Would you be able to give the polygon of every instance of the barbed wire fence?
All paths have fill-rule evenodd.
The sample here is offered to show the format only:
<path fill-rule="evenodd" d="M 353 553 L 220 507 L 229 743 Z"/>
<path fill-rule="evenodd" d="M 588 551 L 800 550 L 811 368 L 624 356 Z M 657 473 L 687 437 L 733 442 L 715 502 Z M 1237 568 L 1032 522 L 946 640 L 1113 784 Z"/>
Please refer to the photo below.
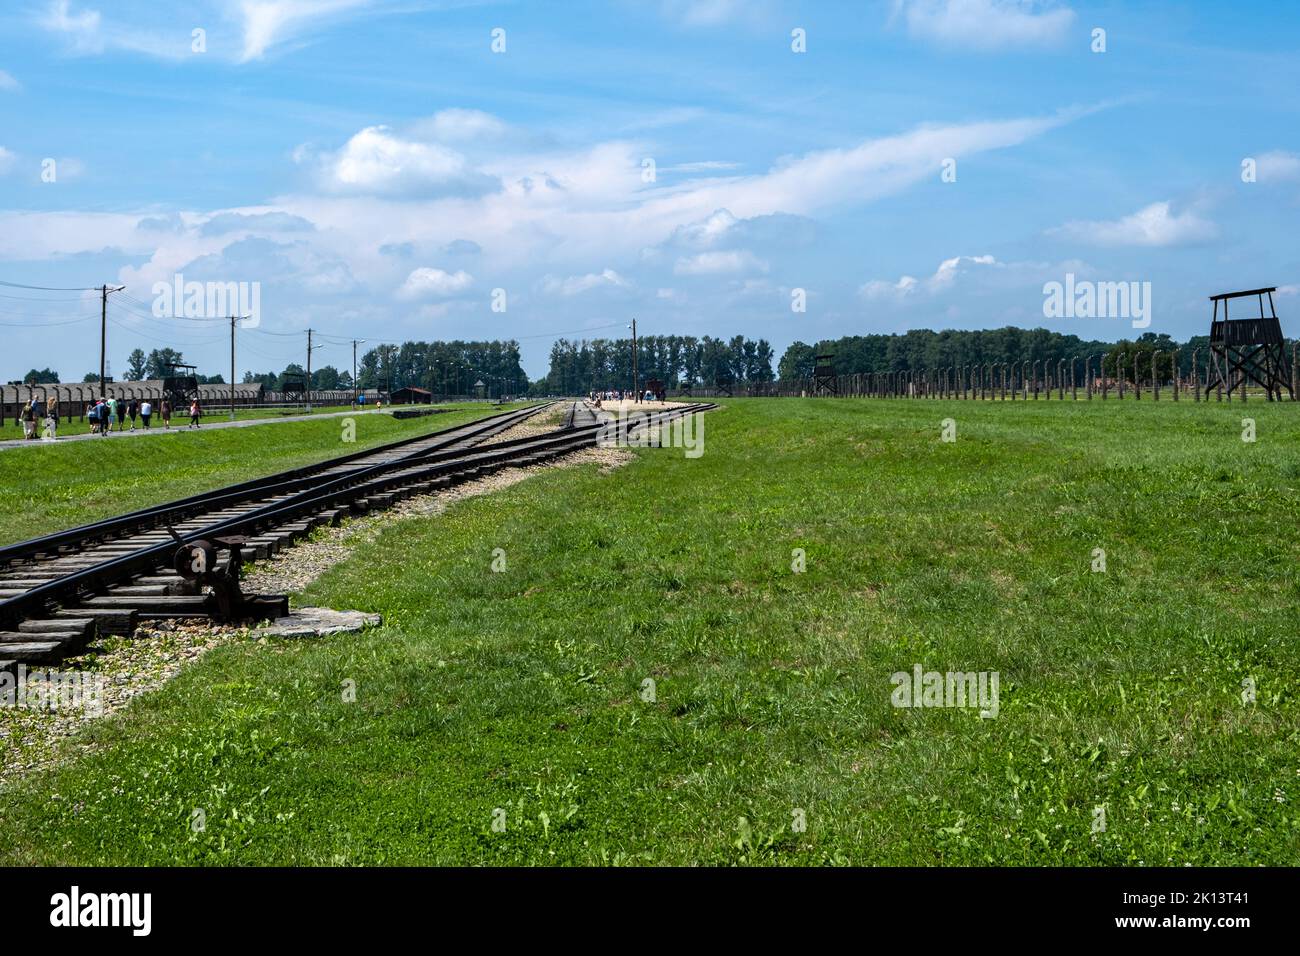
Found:
<path fill-rule="evenodd" d="M 1181 349 L 1133 353 L 1120 350 L 1068 358 L 973 363 L 927 368 L 841 374 L 831 378 L 811 377 L 767 383 L 677 390 L 696 397 L 826 397 L 1008 401 L 1164 400 L 1201 402 L 1248 401 L 1243 381 L 1226 381 L 1216 370 L 1208 347 L 1192 349 L 1189 371 L 1180 368 Z M 1290 402 L 1300 396 L 1296 358 L 1298 342 L 1291 345 Z M 1284 400 L 1280 390 L 1274 395 L 1258 388 L 1257 397 Z"/>

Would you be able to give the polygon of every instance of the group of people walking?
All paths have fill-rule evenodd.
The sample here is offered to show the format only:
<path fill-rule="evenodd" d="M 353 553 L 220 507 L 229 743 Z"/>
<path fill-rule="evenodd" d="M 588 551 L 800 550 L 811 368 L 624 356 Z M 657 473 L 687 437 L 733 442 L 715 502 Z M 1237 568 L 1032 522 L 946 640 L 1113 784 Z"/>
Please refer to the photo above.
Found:
<path fill-rule="evenodd" d="M 85 417 L 90 425 L 90 433 L 106 436 L 115 431 L 136 431 L 138 418 L 145 430 L 150 429 L 155 413 L 161 418 L 162 427 L 171 428 L 172 402 L 167 398 L 160 399 L 156 405 L 148 398 L 140 400 L 111 398 L 99 398 L 86 406 Z M 57 400 L 41 402 L 30 398 L 22 407 L 18 416 L 26 441 L 41 438 L 49 440 L 57 438 L 59 411 Z M 189 428 L 196 429 L 200 427 L 203 410 L 197 397 L 191 401 L 189 408 Z M 44 428 L 38 432 L 38 428 L 43 422 Z"/>
<path fill-rule="evenodd" d="M 115 430 L 121 431 L 129 421 L 129 431 L 136 431 L 136 420 L 138 415 L 145 430 L 150 429 L 155 410 L 152 402 L 147 399 L 139 401 L 132 399 L 125 401 L 114 398 L 98 400 L 87 409 L 87 417 L 92 427 L 92 433 L 106 435 Z M 164 428 L 171 428 L 172 404 L 168 398 L 159 400 L 157 412 Z M 203 412 L 198 398 L 191 400 L 189 408 L 190 422 L 188 428 L 198 429 Z"/>
<path fill-rule="evenodd" d="M 129 431 L 135 431 L 137 415 L 141 421 L 144 429 L 149 429 L 155 411 L 152 403 L 147 399 L 138 402 L 134 399 L 123 401 L 115 398 L 99 399 L 88 408 L 86 417 L 91 424 L 91 433 L 106 435 L 116 430 L 120 432 L 129 421 Z M 164 428 L 171 428 L 172 406 L 170 400 L 164 398 L 159 401 L 158 412 Z M 189 408 L 190 419 L 189 428 L 198 429 L 203 412 L 199 400 L 193 399 Z"/>
<path fill-rule="evenodd" d="M 598 404 L 602 401 L 617 401 L 654 402 L 657 397 L 653 390 L 647 389 L 640 393 L 632 390 L 612 389 L 600 391 L 594 390 L 589 393 L 589 400 Z"/>
<path fill-rule="evenodd" d="M 49 401 L 44 403 L 44 408 L 40 409 L 40 403 L 30 399 L 23 407 L 19 416 L 26 440 L 34 440 L 41 436 L 51 439 L 57 438 L 58 414 L 58 408 L 57 401 Z M 42 417 L 42 410 L 45 429 L 38 437 L 37 426 Z"/>

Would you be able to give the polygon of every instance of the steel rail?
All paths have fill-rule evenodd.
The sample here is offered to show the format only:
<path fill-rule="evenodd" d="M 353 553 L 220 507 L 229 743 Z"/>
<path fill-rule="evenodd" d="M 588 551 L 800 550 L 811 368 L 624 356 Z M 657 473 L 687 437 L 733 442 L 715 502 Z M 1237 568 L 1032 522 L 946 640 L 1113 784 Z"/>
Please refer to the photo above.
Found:
<path fill-rule="evenodd" d="M 608 430 L 609 421 L 598 421 L 592 425 L 503 442 L 496 445 L 392 460 L 340 475 L 283 500 L 179 535 L 182 543 L 258 529 L 261 524 L 284 524 L 286 520 L 327 510 L 339 504 L 382 492 L 387 488 L 408 485 L 472 468 L 478 464 L 497 464 L 531 451 L 570 451 L 599 438 L 601 430 Z M 166 565 L 178 546 L 176 541 L 166 541 L 60 577 L 0 602 L 0 622 L 41 615 L 49 604 L 85 590 L 103 591 L 110 585 Z M 631 428 L 622 423 L 621 437 L 628 437 L 635 428 L 651 426 L 717 407 L 704 403 L 669 410 L 634 422 Z M 399 472 L 381 481 L 373 481 L 388 472 Z"/>
<path fill-rule="evenodd" d="M 311 479 L 321 473 L 348 463 L 433 439 L 445 439 L 444 445 L 477 437 L 482 433 L 505 429 L 548 408 L 553 402 L 511 411 L 414 437 L 400 440 L 324 461 L 213 490 L 36 538 L 0 547 L 0 566 L 26 560 L 48 553 L 140 527 L 159 527 L 172 521 L 163 519 L 183 518 L 195 508 L 206 510 L 213 504 L 233 504 L 253 499 L 278 488 Z M 462 436 L 453 433 L 468 432 Z"/>

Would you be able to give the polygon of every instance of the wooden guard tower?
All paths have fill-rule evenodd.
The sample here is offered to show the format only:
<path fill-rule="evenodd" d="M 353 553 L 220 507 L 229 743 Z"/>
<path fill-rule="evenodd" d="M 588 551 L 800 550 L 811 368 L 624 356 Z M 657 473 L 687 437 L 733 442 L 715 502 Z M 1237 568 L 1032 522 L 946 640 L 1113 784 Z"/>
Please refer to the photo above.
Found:
<path fill-rule="evenodd" d="M 1245 392 L 1248 378 L 1265 389 L 1269 401 L 1281 400 L 1283 388 L 1295 399 L 1291 383 L 1291 371 L 1279 320 L 1276 314 L 1272 295 L 1276 287 L 1211 295 L 1214 307 L 1210 337 L 1210 365 L 1205 394 L 1221 385 L 1229 396 L 1239 386 Z M 1250 296 L 1258 297 L 1259 317 L 1229 319 L 1229 300 Z M 1269 314 L 1265 314 L 1264 299 L 1267 295 Z M 1220 302 L 1223 308 L 1223 317 L 1218 316 Z"/>
<path fill-rule="evenodd" d="M 814 396 L 823 395 L 837 395 L 837 385 L 833 362 L 833 354 L 816 355 L 816 364 L 813 374 L 813 386 Z"/>
<path fill-rule="evenodd" d="M 173 363 L 168 366 L 163 381 L 163 391 L 175 407 L 179 408 L 180 405 L 198 399 L 200 394 L 197 379 L 197 366 L 180 363 Z"/>

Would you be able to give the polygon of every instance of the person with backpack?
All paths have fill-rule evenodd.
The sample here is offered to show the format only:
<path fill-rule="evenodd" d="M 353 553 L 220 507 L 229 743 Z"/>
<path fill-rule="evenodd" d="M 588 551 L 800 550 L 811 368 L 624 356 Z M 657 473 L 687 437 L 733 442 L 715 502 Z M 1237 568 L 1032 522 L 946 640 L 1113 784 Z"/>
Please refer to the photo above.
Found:
<path fill-rule="evenodd" d="M 153 410 L 151 402 L 146 398 L 141 402 L 140 409 L 140 413 L 144 430 L 150 430 L 150 422 Z"/>
<path fill-rule="evenodd" d="M 24 406 L 21 413 L 21 418 L 24 434 L 24 438 L 30 440 L 36 438 L 36 413 L 34 403 L 29 400 Z"/>
<path fill-rule="evenodd" d="M 130 421 L 130 430 L 135 431 L 135 422 L 138 412 L 138 405 L 135 399 L 131 399 L 127 406 L 127 415 Z"/>

